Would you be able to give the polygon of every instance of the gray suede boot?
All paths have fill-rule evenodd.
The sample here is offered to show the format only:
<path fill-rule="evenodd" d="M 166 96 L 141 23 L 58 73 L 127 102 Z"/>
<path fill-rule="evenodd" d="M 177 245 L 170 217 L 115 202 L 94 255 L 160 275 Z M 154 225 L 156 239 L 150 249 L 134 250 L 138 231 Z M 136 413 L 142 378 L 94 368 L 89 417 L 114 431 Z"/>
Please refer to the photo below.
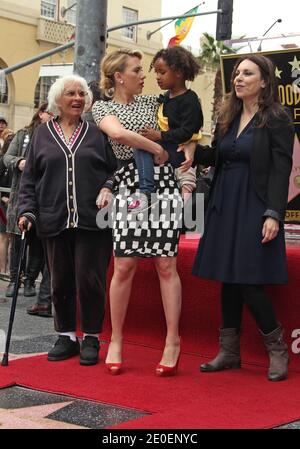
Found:
<path fill-rule="evenodd" d="M 240 352 L 240 335 L 235 328 L 220 328 L 220 335 L 219 339 L 220 345 L 220 351 L 216 357 L 216 358 L 209 362 L 200 366 L 200 371 L 205 372 L 210 372 L 219 371 L 223 370 L 227 368 L 232 369 L 237 369 L 241 367 Z"/>
<path fill-rule="evenodd" d="M 270 364 L 268 374 L 268 379 L 271 381 L 279 381 L 283 380 L 287 378 L 288 370 L 288 363 L 289 359 L 288 352 L 288 348 L 287 344 L 283 341 L 283 330 L 281 326 L 276 329 L 267 335 L 261 332 L 263 339 L 264 343 L 269 354 Z"/>

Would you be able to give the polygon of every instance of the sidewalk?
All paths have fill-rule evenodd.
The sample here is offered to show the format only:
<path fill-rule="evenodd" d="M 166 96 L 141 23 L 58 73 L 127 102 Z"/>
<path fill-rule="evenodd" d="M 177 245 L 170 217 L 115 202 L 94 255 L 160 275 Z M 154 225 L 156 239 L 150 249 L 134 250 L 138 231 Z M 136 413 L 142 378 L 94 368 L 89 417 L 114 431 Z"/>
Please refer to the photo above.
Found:
<path fill-rule="evenodd" d="M 0 389 L 0 417 L 1 429 L 100 429 L 143 416 L 143 412 L 128 409 L 113 405 L 97 403 L 90 401 L 76 399 L 65 396 L 36 391 L 16 386 L 9 388 Z M 53 318 L 33 316 L 26 313 L 26 308 L 36 302 L 37 297 L 24 297 L 21 288 L 18 298 L 13 328 L 9 357 L 9 362 L 13 362 L 14 359 L 39 353 L 45 353 L 49 351 L 58 337 L 54 330 Z M 5 297 L 5 291 L 8 283 L 0 279 L 0 364 L 2 357 L 9 319 L 12 299 Z"/>
<path fill-rule="evenodd" d="M 56 338 L 53 323 L 53 318 L 38 317 L 30 315 L 26 313 L 26 308 L 37 301 L 37 297 L 24 297 L 22 293 L 23 289 L 21 288 L 19 292 L 13 328 L 10 353 L 15 354 L 25 354 L 47 352 L 51 347 Z M 5 292 L 8 282 L 0 280 L 0 329 L 6 333 L 9 320 L 12 298 L 5 298 Z M 0 352 L 4 349 L 0 346 Z"/>

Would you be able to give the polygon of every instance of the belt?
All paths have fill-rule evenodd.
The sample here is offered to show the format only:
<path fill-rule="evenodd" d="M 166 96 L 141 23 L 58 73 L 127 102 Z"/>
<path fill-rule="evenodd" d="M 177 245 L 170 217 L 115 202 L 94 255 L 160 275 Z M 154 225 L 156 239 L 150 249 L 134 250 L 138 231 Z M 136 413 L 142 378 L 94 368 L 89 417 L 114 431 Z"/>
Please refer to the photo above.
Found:
<path fill-rule="evenodd" d="M 214 207 L 219 214 L 222 208 L 222 204 L 224 192 L 225 171 L 240 168 L 245 168 L 249 167 L 249 162 L 237 161 L 232 160 L 228 160 L 223 162 L 220 168 L 219 173 L 217 177 L 216 183 L 214 187 L 214 191 L 212 195 L 211 201 L 211 207 Z"/>
<path fill-rule="evenodd" d="M 226 160 L 222 162 L 221 169 L 226 169 L 224 170 L 239 168 L 243 168 L 249 166 L 249 162 L 238 161 L 232 160 Z"/>

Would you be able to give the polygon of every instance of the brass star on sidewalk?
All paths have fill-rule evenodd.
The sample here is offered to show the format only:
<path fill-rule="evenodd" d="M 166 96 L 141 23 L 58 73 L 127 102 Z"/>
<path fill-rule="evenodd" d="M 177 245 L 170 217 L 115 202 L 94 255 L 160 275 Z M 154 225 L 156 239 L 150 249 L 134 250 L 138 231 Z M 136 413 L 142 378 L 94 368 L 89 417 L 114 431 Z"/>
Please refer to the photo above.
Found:
<path fill-rule="evenodd" d="M 295 70 L 300 70 L 300 61 L 298 61 L 296 56 L 295 55 L 293 61 L 288 62 L 292 67 L 292 73 Z"/>
<path fill-rule="evenodd" d="M 280 71 L 276 65 L 275 74 L 275 76 L 280 79 L 281 79 L 281 75 L 282 71 L 281 69 Z"/>
<path fill-rule="evenodd" d="M 83 427 L 46 418 L 47 416 L 72 403 L 73 402 L 62 402 L 59 403 L 12 409 L 6 409 L 0 408 L 0 428 L 3 429 L 87 429 L 87 427 Z"/>

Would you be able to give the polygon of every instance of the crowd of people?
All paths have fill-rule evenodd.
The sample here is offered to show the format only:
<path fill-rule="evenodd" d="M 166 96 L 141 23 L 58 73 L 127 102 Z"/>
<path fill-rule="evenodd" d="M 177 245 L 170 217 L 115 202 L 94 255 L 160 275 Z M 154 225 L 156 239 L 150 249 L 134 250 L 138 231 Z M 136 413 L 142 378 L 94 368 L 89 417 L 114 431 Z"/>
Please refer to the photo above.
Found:
<path fill-rule="evenodd" d="M 0 116 L 0 180 L 12 189 L 1 196 L 0 270 L 5 272 L 6 248 L 10 238 L 10 282 L 5 295 L 11 296 L 16 280 L 16 265 L 21 232 L 26 231 L 29 249 L 24 271 L 24 295 L 35 295 L 35 282 L 39 273 L 43 274 L 37 302 L 28 308 L 26 312 L 40 316 L 50 316 L 53 308 L 57 341 L 48 354 L 48 361 L 60 361 L 79 355 L 80 365 L 94 365 L 99 361 L 100 339 L 105 312 L 106 277 L 110 259 L 114 255 L 114 269 L 109 291 L 112 332 L 105 363 L 107 372 L 116 376 L 124 371 L 122 356 L 123 332 L 133 281 L 140 258 L 152 258 L 158 275 L 166 326 L 166 337 L 161 357 L 153 373 L 161 377 L 176 375 L 179 365 L 181 346 L 179 326 L 182 297 L 182 288 L 177 265 L 184 202 L 196 186 L 195 166 L 214 167 L 205 219 L 205 230 L 200 242 L 193 268 L 193 275 L 222 282 L 221 299 L 220 351 L 214 359 L 200 366 L 201 373 L 241 368 L 240 341 L 243 305 L 247 306 L 256 321 L 270 358 L 268 380 L 275 381 L 286 380 L 288 372 L 288 350 L 283 329 L 265 290 L 265 284 L 287 284 L 287 267 L 283 226 L 292 161 L 294 131 L 291 119 L 279 102 L 273 64 L 266 56 L 248 55 L 238 59 L 232 72 L 231 90 L 222 103 L 211 146 L 203 146 L 200 141 L 203 118 L 199 97 L 186 84 L 198 75 L 200 67 L 193 55 L 182 47 L 175 46 L 159 51 L 154 57 L 151 65 L 163 95 L 142 95 L 145 77 L 141 52 L 128 49 L 120 49 L 106 55 L 102 61 L 100 91 L 76 74 L 57 79 L 50 89 L 47 103 L 40 106 L 29 125 L 15 133 L 5 131 L 8 122 Z M 99 226 L 98 211 L 111 213 L 111 227 Z M 76 335 L 78 306 L 83 337 L 81 344 Z"/>

